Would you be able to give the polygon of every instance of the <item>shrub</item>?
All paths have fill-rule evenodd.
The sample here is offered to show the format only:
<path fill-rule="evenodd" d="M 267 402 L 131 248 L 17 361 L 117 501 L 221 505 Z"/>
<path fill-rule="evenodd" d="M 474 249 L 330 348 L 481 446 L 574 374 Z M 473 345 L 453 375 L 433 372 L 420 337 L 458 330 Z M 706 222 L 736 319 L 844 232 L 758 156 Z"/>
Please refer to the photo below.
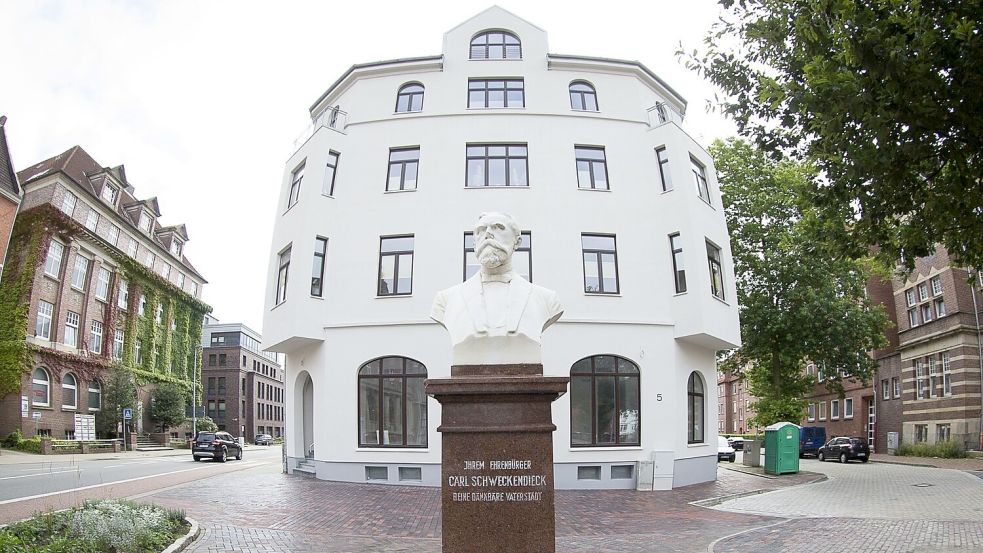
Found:
<path fill-rule="evenodd" d="M 904 443 L 900 444 L 895 454 L 899 456 L 934 457 L 943 458 L 963 458 L 967 457 L 967 453 L 961 444 L 951 441 L 943 441 L 935 444 L 921 443 L 912 444 Z"/>

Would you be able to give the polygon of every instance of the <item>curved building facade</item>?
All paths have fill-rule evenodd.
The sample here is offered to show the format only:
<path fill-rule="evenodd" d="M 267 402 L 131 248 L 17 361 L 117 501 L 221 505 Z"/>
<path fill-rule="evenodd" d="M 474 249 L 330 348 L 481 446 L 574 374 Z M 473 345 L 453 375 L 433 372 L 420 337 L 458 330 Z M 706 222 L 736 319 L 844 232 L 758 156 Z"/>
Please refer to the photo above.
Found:
<path fill-rule="evenodd" d="M 423 393 L 423 380 L 450 376 L 450 344 L 446 331 L 428 318 L 435 293 L 463 280 L 476 270 L 469 233 L 481 211 L 504 211 L 516 217 L 525 235 L 514 268 L 533 282 L 558 292 L 566 314 L 543 337 L 544 374 L 571 377 L 570 391 L 553 404 L 555 476 L 557 488 L 677 487 L 716 478 L 715 351 L 739 345 L 738 317 L 728 235 L 711 157 L 680 126 L 686 102 L 668 85 L 638 62 L 549 54 L 545 31 L 496 6 L 445 33 L 443 55 L 354 65 L 311 106 L 312 132 L 286 164 L 272 245 L 263 333 L 265 349 L 286 353 L 286 432 L 289 470 L 309 470 L 322 479 L 432 485 L 440 484 L 440 405 Z"/>

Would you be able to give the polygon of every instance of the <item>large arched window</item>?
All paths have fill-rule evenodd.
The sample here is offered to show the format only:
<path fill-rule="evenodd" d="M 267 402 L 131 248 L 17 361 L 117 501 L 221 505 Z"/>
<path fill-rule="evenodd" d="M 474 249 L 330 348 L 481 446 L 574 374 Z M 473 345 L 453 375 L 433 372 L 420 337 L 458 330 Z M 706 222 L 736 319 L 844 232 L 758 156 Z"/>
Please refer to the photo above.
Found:
<path fill-rule="evenodd" d="M 475 36 L 470 43 L 470 59 L 476 60 L 491 59 L 521 59 L 521 44 L 518 38 L 514 34 L 504 31 L 485 31 Z"/>
<path fill-rule="evenodd" d="M 583 359 L 575 363 L 571 369 L 570 399 L 571 405 L 571 446 L 602 446 L 640 445 L 640 405 L 639 370 L 637 365 L 626 359 L 610 355 L 599 355 Z"/>
<path fill-rule="evenodd" d="M 397 95 L 396 110 L 397 113 L 421 111 L 424 97 L 424 86 L 418 83 L 411 83 L 405 85 L 400 88 Z"/>
<path fill-rule="evenodd" d="M 569 87 L 569 92 L 571 105 L 571 109 L 585 111 L 599 111 L 595 88 L 590 84 L 585 81 L 573 81 Z"/>
<path fill-rule="evenodd" d="M 77 380 L 73 374 L 67 372 L 62 379 L 62 407 L 69 409 L 76 409 L 78 404 Z"/>
<path fill-rule="evenodd" d="M 687 386 L 687 403 L 688 415 L 687 438 L 688 443 L 703 443 L 705 440 L 705 430 L 704 426 L 705 416 L 704 385 L 703 380 L 699 373 L 694 371 L 690 375 Z"/>
<path fill-rule="evenodd" d="M 50 377 L 48 373 L 45 369 L 38 367 L 33 371 L 32 380 L 32 404 L 39 406 L 50 406 Z"/>
<path fill-rule="evenodd" d="M 101 409 L 101 384 L 96 380 L 94 380 L 89 383 L 88 390 L 88 409 L 91 411 L 97 411 Z"/>
<path fill-rule="evenodd" d="M 427 376 L 426 368 L 419 362 L 403 357 L 385 357 L 368 362 L 361 366 L 358 373 L 358 438 L 360 447 L 427 447 L 427 397 L 424 390 L 424 382 Z"/>

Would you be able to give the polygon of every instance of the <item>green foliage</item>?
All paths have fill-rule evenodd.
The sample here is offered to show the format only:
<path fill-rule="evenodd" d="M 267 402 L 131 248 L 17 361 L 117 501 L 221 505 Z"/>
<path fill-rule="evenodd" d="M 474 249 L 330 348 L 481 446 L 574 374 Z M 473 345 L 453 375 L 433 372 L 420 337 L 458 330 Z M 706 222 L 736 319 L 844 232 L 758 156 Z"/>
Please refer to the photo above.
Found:
<path fill-rule="evenodd" d="M 940 242 L 965 265 L 983 268 L 983 215 L 983 188 L 979 180 L 983 170 L 983 70 L 983 1 L 943 2 L 872 0 L 865 2 L 832 2 L 828 0 L 721 0 L 729 12 L 706 37 L 704 51 L 678 52 L 688 64 L 725 92 L 716 106 L 735 121 L 740 132 L 777 156 L 786 155 L 815 164 L 823 178 L 814 178 L 809 193 L 837 246 L 855 257 L 867 254 L 869 246 L 878 246 L 882 261 L 904 260 L 911 267 L 915 257 L 930 254 Z"/>
<path fill-rule="evenodd" d="M 197 418 L 196 425 L 197 431 L 209 431 L 213 432 L 218 430 L 217 424 L 209 417 L 206 416 Z"/>
<path fill-rule="evenodd" d="M 901 456 L 933 457 L 942 458 L 967 458 L 968 454 L 961 444 L 951 441 L 942 441 L 934 444 L 922 443 L 911 444 L 905 443 L 901 443 L 895 453 L 896 455 Z"/>
<path fill-rule="evenodd" d="M 97 433 L 101 436 L 117 436 L 117 423 L 121 422 L 121 408 L 135 408 L 137 397 L 137 391 L 133 373 L 121 366 L 116 366 L 109 369 L 104 378 L 103 387 L 103 408 L 95 414 Z"/>
<path fill-rule="evenodd" d="M 13 448 L 23 439 L 23 435 L 20 428 L 17 428 L 12 432 L 3 440 L 2 444 L 3 446 Z"/>
<path fill-rule="evenodd" d="M 35 436 L 25 439 L 20 429 L 16 429 L 3 440 L 2 445 L 8 448 L 29 453 L 33 453 L 40 454 L 42 450 L 40 437 Z"/>
<path fill-rule="evenodd" d="M 740 310 L 742 347 L 730 353 L 720 366 L 727 372 L 743 372 L 749 382 L 749 392 L 759 399 L 752 406 L 758 414 L 748 423 L 762 427 L 781 421 L 800 421 L 806 409 L 805 397 L 816 381 L 804 371 L 806 359 L 829 366 L 824 384 L 832 392 L 843 394 L 842 376 L 832 368 L 847 368 L 855 379 L 867 383 L 877 367 L 867 352 L 885 343 L 883 331 L 889 321 L 882 308 L 871 306 L 865 295 L 865 283 L 871 273 L 866 263 L 840 257 L 828 241 L 826 231 L 802 196 L 814 172 L 810 167 L 788 161 L 776 162 L 744 141 L 715 142 L 710 150 L 715 159 L 731 241 Z"/>
<path fill-rule="evenodd" d="M 188 390 L 175 384 L 166 382 L 158 385 L 152 393 L 149 414 L 151 420 L 163 426 L 165 432 L 168 427 L 181 425 L 186 419 L 185 410 L 188 403 Z"/>

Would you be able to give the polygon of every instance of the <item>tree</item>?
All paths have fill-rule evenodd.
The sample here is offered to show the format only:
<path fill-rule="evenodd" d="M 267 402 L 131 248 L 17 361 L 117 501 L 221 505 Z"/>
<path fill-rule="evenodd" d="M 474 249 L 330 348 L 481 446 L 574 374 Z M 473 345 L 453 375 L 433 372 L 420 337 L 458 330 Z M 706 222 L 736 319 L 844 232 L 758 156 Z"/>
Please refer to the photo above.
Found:
<path fill-rule="evenodd" d="M 716 105 L 736 122 L 742 136 L 749 136 L 772 154 L 813 163 L 820 171 L 809 193 L 841 249 L 855 258 L 867 254 L 869 246 L 878 245 L 881 261 L 893 264 L 900 258 L 911 268 L 916 257 L 930 254 L 940 242 L 963 263 L 974 268 L 983 267 L 983 132 L 983 1 L 938 2 L 879 0 L 859 1 L 805 0 L 720 0 L 729 12 L 706 38 L 704 52 L 680 53 L 691 67 L 706 76 L 726 94 Z"/>
<path fill-rule="evenodd" d="M 830 391 L 843 394 L 841 369 L 852 373 L 852 377 L 868 383 L 877 366 L 867 352 L 886 343 L 883 333 L 888 320 L 882 306 L 871 306 L 865 295 L 865 284 L 871 273 L 868 262 L 844 258 L 827 242 L 826 231 L 802 196 L 814 171 L 810 167 L 787 160 L 777 162 L 743 140 L 731 140 L 725 143 L 718 140 L 710 147 L 717 169 L 731 241 L 740 310 L 742 347 L 730 353 L 722 364 L 724 370 L 746 374 L 750 393 L 758 398 L 754 406 L 757 414 L 752 423 L 762 427 L 783 420 L 794 422 L 800 421 L 806 407 L 804 398 L 816 381 L 804 371 L 806 360 L 827 365 L 825 385 Z"/>
<path fill-rule="evenodd" d="M 135 408 L 137 392 L 132 373 L 120 367 L 112 367 L 107 372 L 103 384 L 102 409 L 96 413 L 96 425 L 98 436 L 117 436 L 117 425 L 121 422 L 122 408 Z"/>
<path fill-rule="evenodd" d="M 196 422 L 198 431 L 208 431 L 213 432 L 218 430 L 218 425 L 209 417 L 205 416 L 203 417 L 199 417 Z"/>
<path fill-rule="evenodd" d="M 187 418 L 185 412 L 188 401 L 188 394 L 185 389 L 174 383 L 166 382 L 157 385 L 151 395 L 149 416 L 152 421 L 162 426 L 164 432 L 170 427 L 182 424 Z"/>

